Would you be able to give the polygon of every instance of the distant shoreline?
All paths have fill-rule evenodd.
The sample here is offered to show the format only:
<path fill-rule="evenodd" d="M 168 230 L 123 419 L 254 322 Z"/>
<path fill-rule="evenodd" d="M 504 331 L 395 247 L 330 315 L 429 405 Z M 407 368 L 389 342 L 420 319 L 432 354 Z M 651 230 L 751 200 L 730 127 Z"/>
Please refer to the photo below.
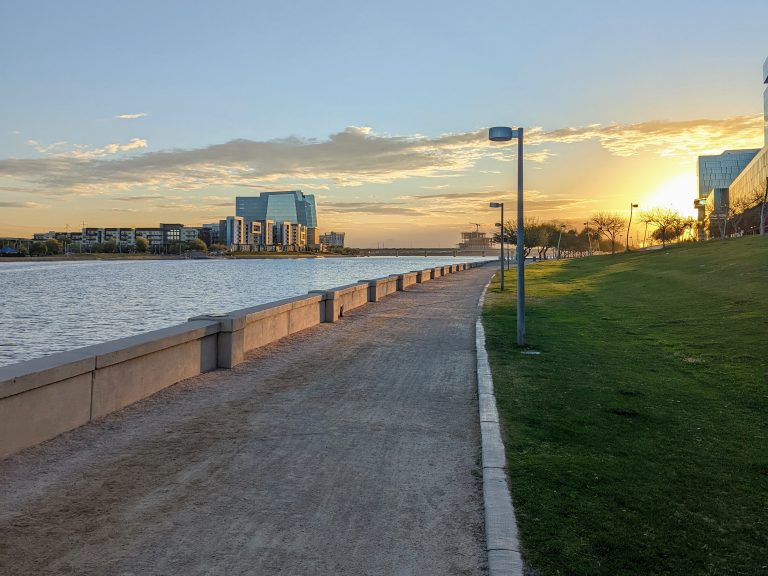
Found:
<path fill-rule="evenodd" d="M 342 256 L 337 254 L 276 253 L 268 254 L 263 253 L 253 254 L 240 254 L 229 256 L 212 256 L 190 257 L 175 255 L 138 254 L 118 254 L 88 254 L 44 256 L 8 256 L 0 257 L 0 263 L 39 262 L 76 262 L 122 260 L 229 260 L 252 259 L 294 259 L 317 258 L 334 258 Z"/>

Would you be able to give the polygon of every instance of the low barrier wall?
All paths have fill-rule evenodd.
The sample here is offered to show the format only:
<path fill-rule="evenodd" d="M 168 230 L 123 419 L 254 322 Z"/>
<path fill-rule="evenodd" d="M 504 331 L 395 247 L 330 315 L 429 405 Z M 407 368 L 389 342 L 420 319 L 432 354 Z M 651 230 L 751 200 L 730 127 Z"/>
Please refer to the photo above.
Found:
<path fill-rule="evenodd" d="M 248 352 L 294 333 L 316 325 L 324 321 L 325 311 L 322 294 L 309 294 L 253 307 L 237 310 L 223 315 L 194 317 L 191 321 L 205 320 L 218 322 L 220 327 L 218 343 L 217 366 L 221 368 L 231 368 L 242 362 Z"/>
<path fill-rule="evenodd" d="M 397 278 L 397 291 L 403 291 L 407 288 L 417 283 L 417 272 L 410 272 L 408 273 L 400 274 Z"/>
<path fill-rule="evenodd" d="M 398 279 L 397 275 L 371 280 L 361 280 L 361 282 L 367 282 L 369 286 L 369 302 L 377 302 L 386 296 L 396 292 L 398 290 L 397 283 Z"/>
<path fill-rule="evenodd" d="M 101 344 L 70 351 L 0 368 L 0 457 L 46 440 L 133 403 L 168 386 L 216 367 L 218 322 L 196 321 Z"/>
<path fill-rule="evenodd" d="M 242 362 L 250 351 L 323 322 L 336 322 L 344 313 L 407 288 L 460 270 L 473 268 L 485 263 L 480 262 L 451 266 L 443 266 L 370 280 L 253 307 L 233 311 L 226 314 L 198 316 L 182 324 L 71 351 L 56 354 L 0 368 L 0 459 L 118 410 L 185 379 L 219 368 L 231 368 Z"/>
<path fill-rule="evenodd" d="M 325 296 L 325 309 L 324 322 L 335 322 L 347 312 L 368 303 L 369 299 L 369 282 L 360 282 L 358 283 L 349 285 L 324 291 L 313 291 L 313 293 L 319 293 Z"/>

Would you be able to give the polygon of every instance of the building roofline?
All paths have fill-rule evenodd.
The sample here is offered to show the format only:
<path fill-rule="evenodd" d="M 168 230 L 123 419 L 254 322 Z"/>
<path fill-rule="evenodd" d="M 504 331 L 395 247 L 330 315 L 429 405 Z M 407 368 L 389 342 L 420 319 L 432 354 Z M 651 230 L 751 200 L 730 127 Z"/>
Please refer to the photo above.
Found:
<path fill-rule="evenodd" d="M 763 82 L 764 84 L 768 84 L 768 59 L 767 57 L 763 65 L 763 72 L 762 77 L 763 75 Z"/>

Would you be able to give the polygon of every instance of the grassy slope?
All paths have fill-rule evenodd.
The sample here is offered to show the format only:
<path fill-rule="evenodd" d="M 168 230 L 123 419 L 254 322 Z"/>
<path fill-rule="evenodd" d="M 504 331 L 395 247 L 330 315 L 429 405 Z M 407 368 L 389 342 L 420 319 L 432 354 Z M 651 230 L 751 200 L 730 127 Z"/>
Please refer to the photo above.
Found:
<path fill-rule="evenodd" d="M 515 347 L 514 271 L 505 276 L 511 290 L 502 295 L 491 286 L 484 317 L 499 406 L 503 420 L 513 495 L 527 563 L 542 574 L 768 574 L 768 239 L 754 237 L 722 242 L 684 246 L 657 252 L 544 263 L 527 268 L 527 343 L 542 352 L 540 356 L 520 355 Z"/>

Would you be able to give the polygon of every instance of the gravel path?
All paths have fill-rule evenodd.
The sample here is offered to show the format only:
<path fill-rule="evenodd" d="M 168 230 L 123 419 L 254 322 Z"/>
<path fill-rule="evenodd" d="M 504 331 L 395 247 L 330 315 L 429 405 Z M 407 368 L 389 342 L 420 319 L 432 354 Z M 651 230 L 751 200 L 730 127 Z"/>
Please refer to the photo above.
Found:
<path fill-rule="evenodd" d="M 234 370 L 213 372 L 186 381 L 115 414 L 0 462 L 0 574 L 33 574 L 410 575 L 486 574 L 474 344 L 477 299 L 493 270 L 480 267 L 424 284 L 348 313 L 338 324 L 319 326 L 259 350 Z"/>

